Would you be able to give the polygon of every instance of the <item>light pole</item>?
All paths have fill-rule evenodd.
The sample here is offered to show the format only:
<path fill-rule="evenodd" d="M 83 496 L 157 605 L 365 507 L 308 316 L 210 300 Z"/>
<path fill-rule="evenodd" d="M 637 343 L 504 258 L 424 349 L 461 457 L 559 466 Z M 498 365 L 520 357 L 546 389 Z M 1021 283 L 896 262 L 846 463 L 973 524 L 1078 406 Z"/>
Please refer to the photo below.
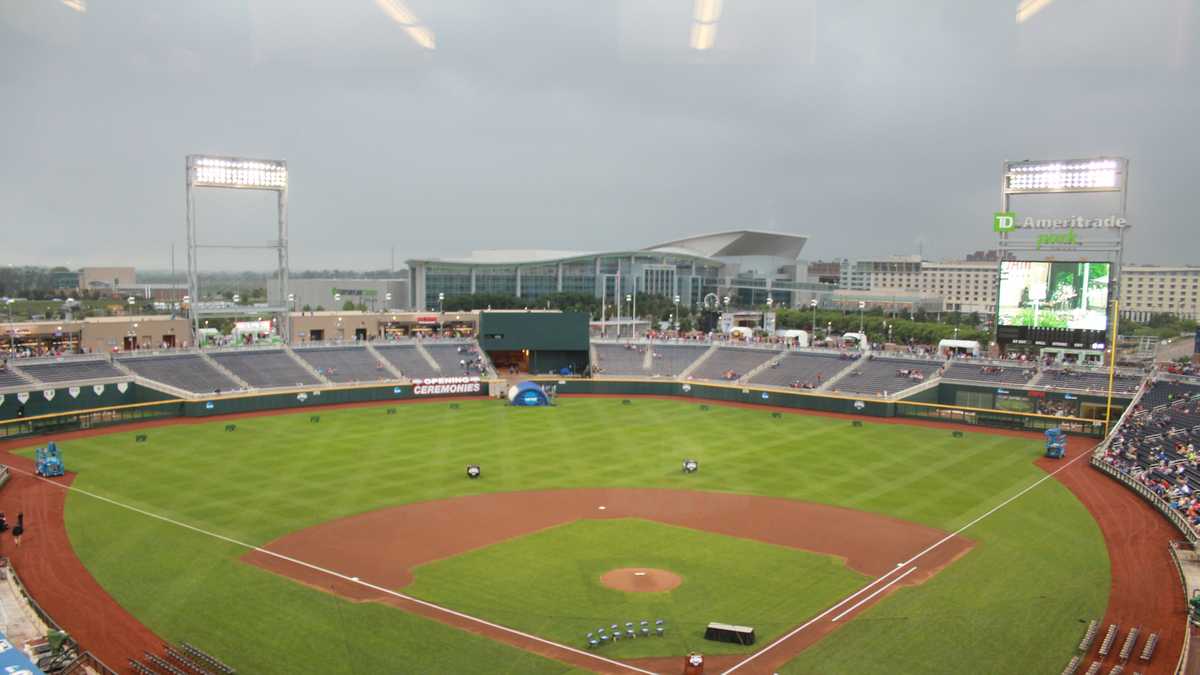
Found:
<path fill-rule="evenodd" d="M 13 298 L 7 298 L 6 296 L 3 300 L 8 312 L 10 345 L 9 352 L 15 355 L 15 327 L 13 321 L 12 306 L 15 301 Z"/>
<path fill-rule="evenodd" d="M 860 333 L 863 333 L 864 329 L 864 319 L 865 301 L 860 300 L 858 304 L 860 312 Z"/>
<path fill-rule="evenodd" d="M 137 300 L 132 296 L 127 297 L 127 304 L 129 309 L 130 323 L 130 348 L 131 350 L 136 348 L 137 339 L 136 332 L 136 323 L 134 323 L 133 316 L 134 306 Z"/>
<path fill-rule="evenodd" d="M 337 311 L 341 311 L 342 307 L 341 306 L 341 294 L 335 292 L 333 298 L 334 296 L 335 305 L 334 309 Z"/>
<path fill-rule="evenodd" d="M 625 304 L 629 306 L 629 318 L 633 322 L 629 324 L 629 336 L 631 340 L 637 337 L 637 317 L 634 316 L 634 294 L 630 293 L 625 293 Z M 617 326 L 617 334 L 620 335 L 620 325 Z"/>
<path fill-rule="evenodd" d="M 678 333 L 680 324 L 679 308 L 680 300 L 681 300 L 680 295 L 676 294 L 673 298 L 675 307 L 674 318 L 674 329 Z"/>
<path fill-rule="evenodd" d="M 812 311 L 812 334 L 809 342 L 814 342 L 816 339 L 816 311 L 818 304 L 818 299 L 814 297 L 810 300 L 810 304 Z"/>
<path fill-rule="evenodd" d="M 392 294 L 390 291 L 385 293 L 385 297 L 386 307 L 385 311 L 390 311 L 392 298 Z"/>

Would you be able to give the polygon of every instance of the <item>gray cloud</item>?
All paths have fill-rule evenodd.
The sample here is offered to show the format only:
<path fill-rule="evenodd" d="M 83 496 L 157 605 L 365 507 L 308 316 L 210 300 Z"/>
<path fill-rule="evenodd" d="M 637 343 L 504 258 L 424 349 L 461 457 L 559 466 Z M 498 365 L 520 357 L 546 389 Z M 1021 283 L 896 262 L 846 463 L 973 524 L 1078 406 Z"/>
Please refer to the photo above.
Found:
<path fill-rule="evenodd" d="M 948 257 L 991 245 L 1001 159 L 1122 155 L 1131 158 L 1129 258 L 1148 262 L 1193 263 L 1197 182 L 1195 119 L 1200 115 L 1195 41 L 1200 22 L 1195 0 L 1053 2 L 1023 24 L 1014 22 L 1015 3 L 725 0 L 713 51 L 700 53 L 687 49 L 692 0 L 632 0 L 499 3 L 467 0 L 407 0 L 406 5 L 437 35 L 437 51 L 422 50 L 371 0 L 331 3 L 292 0 L 150 3 L 93 0 L 83 15 L 53 1 L 15 0 L 0 6 L 0 224 L 6 235 L 0 264 L 120 262 L 164 268 L 170 243 L 183 243 L 183 156 L 194 151 L 285 158 L 291 167 L 292 258 L 295 267 L 383 267 L 393 245 L 399 256 L 457 255 L 474 248 L 517 246 L 578 249 L 633 246 L 729 227 L 768 227 L 811 234 L 808 257 L 908 254 Z M 209 194 L 201 197 L 201 224 L 213 239 L 269 239 L 272 214 L 264 195 Z M 213 257 L 216 267 L 270 266 L 247 256 Z"/>

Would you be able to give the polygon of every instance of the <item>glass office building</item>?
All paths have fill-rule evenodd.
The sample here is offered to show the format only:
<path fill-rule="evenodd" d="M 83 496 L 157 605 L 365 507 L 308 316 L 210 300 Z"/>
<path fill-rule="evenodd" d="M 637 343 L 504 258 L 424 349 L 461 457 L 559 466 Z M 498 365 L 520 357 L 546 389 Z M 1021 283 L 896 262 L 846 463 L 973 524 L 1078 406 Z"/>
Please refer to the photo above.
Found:
<path fill-rule="evenodd" d="M 467 257 L 454 259 L 415 259 L 406 261 L 411 271 L 410 300 L 413 309 L 437 309 L 439 293 L 447 297 L 477 293 L 497 293 L 529 299 L 532 305 L 541 297 L 558 292 L 590 293 L 610 300 L 635 292 L 680 298 L 680 303 L 695 306 L 730 299 L 729 305 L 740 307 L 762 305 L 768 297 L 780 305 L 797 306 L 828 286 L 807 282 L 807 265 L 798 261 L 807 236 L 754 230 L 737 230 L 685 238 L 642 249 L 598 252 L 530 250 L 479 250 Z"/>

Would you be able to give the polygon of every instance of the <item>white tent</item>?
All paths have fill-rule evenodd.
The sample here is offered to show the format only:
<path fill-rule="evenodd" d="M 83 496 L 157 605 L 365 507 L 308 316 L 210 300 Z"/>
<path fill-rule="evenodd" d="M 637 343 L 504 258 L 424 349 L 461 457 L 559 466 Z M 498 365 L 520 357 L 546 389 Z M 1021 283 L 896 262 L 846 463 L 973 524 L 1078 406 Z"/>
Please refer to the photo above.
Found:
<path fill-rule="evenodd" d="M 938 344 L 938 349 L 939 353 L 944 353 L 950 351 L 956 354 L 967 353 L 973 356 L 979 356 L 981 352 L 981 346 L 978 341 L 970 340 L 965 340 L 943 339 Z"/>

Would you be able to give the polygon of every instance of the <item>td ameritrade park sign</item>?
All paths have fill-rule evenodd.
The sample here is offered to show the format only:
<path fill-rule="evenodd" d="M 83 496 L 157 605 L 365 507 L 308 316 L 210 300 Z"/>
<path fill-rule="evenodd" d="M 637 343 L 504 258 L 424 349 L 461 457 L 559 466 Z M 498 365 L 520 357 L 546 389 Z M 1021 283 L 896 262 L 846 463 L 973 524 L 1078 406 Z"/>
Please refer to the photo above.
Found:
<path fill-rule="evenodd" d="M 479 377 L 462 376 L 462 377 L 420 378 L 413 380 L 413 395 L 418 396 L 460 394 L 472 394 L 481 392 L 481 381 Z"/>
<path fill-rule="evenodd" d="M 1016 212 L 994 212 L 993 229 L 995 233 L 1014 233 L 1024 231 L 1032 231 L 1037 233 L 1035 242 L 1038 249 L 1044 246 L 1078 246 L 1081 242 L 1078 232 L 1082 230 L 1123 230 L 1130 227 L 1128 220 L 1120 216 L 1094 217 L 1075 216 L 1063 218 L 1035 218 L 1031 217 L 1019 218 Z"/>

